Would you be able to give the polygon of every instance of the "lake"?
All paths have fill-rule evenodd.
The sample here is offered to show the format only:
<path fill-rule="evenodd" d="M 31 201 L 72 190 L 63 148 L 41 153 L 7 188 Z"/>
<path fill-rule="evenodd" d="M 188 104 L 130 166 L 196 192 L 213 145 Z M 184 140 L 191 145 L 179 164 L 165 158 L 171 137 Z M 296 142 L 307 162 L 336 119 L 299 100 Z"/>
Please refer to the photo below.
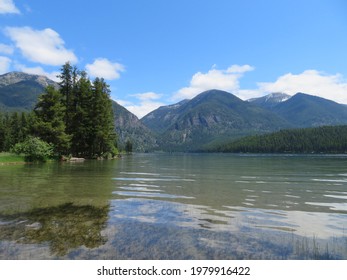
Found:
<path fill-rule="evenodd" d="M 116 160 L 104 161 L 88 161 L 81 163 L 55 163 L 0 166 L 0 259 L 347 259 L 347 155 L 246 155 L 224 154 L 133 154 Z"/>

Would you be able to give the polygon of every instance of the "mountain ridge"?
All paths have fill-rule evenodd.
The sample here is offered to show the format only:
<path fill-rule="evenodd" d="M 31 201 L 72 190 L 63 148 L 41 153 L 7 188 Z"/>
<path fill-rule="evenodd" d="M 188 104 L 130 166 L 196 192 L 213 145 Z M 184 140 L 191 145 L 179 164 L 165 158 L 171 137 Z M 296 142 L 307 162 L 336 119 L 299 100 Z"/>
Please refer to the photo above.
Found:
<path fill-rule="evenodd" d="M 264 108 L 270 109 L 278 105 L 279 103 L 284 102 L 293 97 L 285 93 L 279 92 L 274 92 L 276 93 L 271 93 L 267 95 L 261 97 L 248 99 L 247 101 L 257 105 Z"/>
<path fill-rule="evenodd" d="M 0 76 L 0 109 L 3 111 L 28 111 L 32 110 L 37 101 L 38 97 L 42 94 L 47 86 L 51 85 L 58 89 L 59 85 L 57 83 L 51 80 L 44 76 L 38 75 L 34 75 L 21 72 L 9 72 Z"/>
<path fill-rule="evenodd" d="M 172 105 L 162 106 L 146 115 L 140 120 L 125 108 L 112 100 L 114 111 L 114 120 L 120 146 L 124 146 L 126 141 L 131 141 L 135 151 L 143 152 L 159 150 L 166 151 L 191 151 L 200 150 L 213 145 L 249 135 L 266 133 L 289 128 L 315 127 L 325 125 L 340 125 L 347 124 L 347 106 L 319 97 L 303 93 L 298 93 L 293 96 L 282 93 L 273 93 L 265 96 L 244 101 L 231 93 L 215 89 L 212 89 L 199 94 L 191 100 L 183 100 Z M 58 88 L 58 84 L 43 76 L 16 72 L 0 75 L 0 111 L 28 111 L 33 109 L 39 95 L 43 93 L 45 88 L 50 83 Z"/>
<path fill-rule="evenodd" d="M 297 127 L 314 127 L 328 125 L 339 125 L 347 123 L 347 111 L 346 106 L 324 98 L 299 92 L 286 101 L 281 103 L 271 109 L 285 119 L 290 120 L 293 125 Z"/>
<path fill-rule="evenodd" d="M 202 93 L 178 107 L 171 116 L 170 126 L 160 134 L 160 146 L 165 150 L 172 150 L 191 151 L 204 146 L 209 145 L 215 141 L 220 141 L 227 138 L 234 138 L 251 134 L 252 132 L 263 133 L 273 131 L 277 129 L 290 127 L 290 124 L 275 114 L 269 111 L 242 100 L 229 92 L 213 89 Z M 145 118 L 144 123 L 150 121 Z"/>
<path fill-rule="evenodd" d="M 47 87 L 48 85 L 52 85 L 56 87 L 58 86 L 58 83 L 50 79 L 43 75 L 30 74 L 22 72 L 14 71 L 10 72 L 0 75 L 0 87 L 11 85 L 21 82 L 26 81 L 35 81 L 41 85 L 43 87 Z"/>

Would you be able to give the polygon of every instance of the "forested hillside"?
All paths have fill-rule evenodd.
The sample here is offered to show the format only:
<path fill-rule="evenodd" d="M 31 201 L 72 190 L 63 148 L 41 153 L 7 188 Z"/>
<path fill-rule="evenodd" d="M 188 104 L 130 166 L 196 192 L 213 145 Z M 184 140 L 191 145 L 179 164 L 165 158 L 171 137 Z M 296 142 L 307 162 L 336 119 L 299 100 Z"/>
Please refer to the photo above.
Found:
<path fill-rule="evenodd" d="M 249 134 L 270 132 L 285 128 L 292 127 L 289 123 L 276 114 L 272 112 L 242 100 L 231 93 L 219 90 L 209 90 L 201 93 L 189 101 L 184 101 L 169 107 L 162 107 L 156 110 L 144 117 L 144 123 L 148 126 L 156 129 L 158 136 L 158 142 L 161 150 L 166 151 L 195 151 L 213 143 L 224 141 L 228 139 L 235 139 Z M 164 125 L 157 125 L 160 123 Z"/>
<path fill-rule="evenodd" d="M 257 136 L 251 136 L 239 139 L 239 140 L 210 149 L 209 151 L 220 152 L 251 153 L 347 153 L 347 125 L 341 126 L 328 126 L 312 128 L 281 130 L 281 131 L 269 134 Z"/>
<path fill-rule="evenodd" d="M 28 112 L 32 110 L 37 102 L 38 96 L 42 94 L 47 86 L 52 86 L 58 89 L 58 84 L 51 80 L 43 76 L 35 75 L 28 74 L 20 72 L 11 72 L 0 76 L 0 111 L 5 112 L 20 112 L 24 111 Z"/>

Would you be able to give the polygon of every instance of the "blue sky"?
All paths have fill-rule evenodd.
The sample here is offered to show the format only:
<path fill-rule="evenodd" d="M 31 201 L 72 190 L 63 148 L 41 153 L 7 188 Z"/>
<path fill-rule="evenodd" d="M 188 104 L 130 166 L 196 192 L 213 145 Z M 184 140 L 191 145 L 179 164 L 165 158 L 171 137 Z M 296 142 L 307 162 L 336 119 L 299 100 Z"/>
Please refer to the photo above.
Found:
<path fill-rule="evenodd" d="M 50 1 L 36 0 L 0 0 L 0 75 L 13 70 L 45 75 L 54 79 L 63 63 L 68 61 L 87 71 L 92 79 L 96 76 L 104 77 L 111 88 L 111 97 L 140 117 L 161 105 L 171 104 L 186 98 L 191 98 L 205 90 L 215 88 L 229 91 L 244 100 L 274 92 L 284 92 L 291 94 L 301 91 L 347 104 L 347 1 L 343 0 L 156 0 L 105 0 L 93 1 L 71 0 Z"/>

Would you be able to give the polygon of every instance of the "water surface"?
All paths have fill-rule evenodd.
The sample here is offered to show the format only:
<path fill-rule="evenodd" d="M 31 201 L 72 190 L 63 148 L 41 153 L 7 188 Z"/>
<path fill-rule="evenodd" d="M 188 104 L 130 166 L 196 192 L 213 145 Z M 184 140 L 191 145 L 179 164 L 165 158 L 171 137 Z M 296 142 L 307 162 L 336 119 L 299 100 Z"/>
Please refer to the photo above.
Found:
<path fill-rule="evenodd" d="M 89 161 L 82 163 L 53 163 L 38 165 L 0 166 L 0 259 L 250 259 L 347 259 L 347 156 L 312 156 L 197 154 L 138 154 L 111 161 Z"/>

